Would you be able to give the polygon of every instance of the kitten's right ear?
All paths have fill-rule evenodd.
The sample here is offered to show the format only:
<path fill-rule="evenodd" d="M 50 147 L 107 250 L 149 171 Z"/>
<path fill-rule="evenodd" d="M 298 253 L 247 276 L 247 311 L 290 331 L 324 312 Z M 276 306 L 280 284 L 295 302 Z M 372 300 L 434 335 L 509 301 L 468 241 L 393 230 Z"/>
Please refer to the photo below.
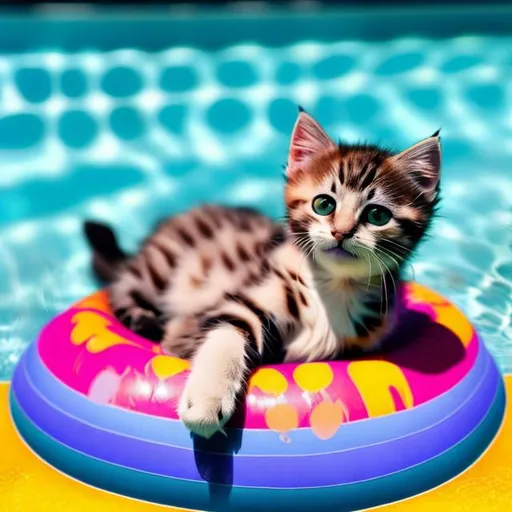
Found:
<path fill-rule="evenodd" d="M 430 202 L 437 196 L 441 170 L 441 151 L 439 130 L 430 137 L 421 141 L 402 152 L 392 157 L 391 161 L 399 165 L 408 175 L 412 177 L 416 184 L 422 191 Z"/>
<path fill-rule="evenodd" d="M 308 114 L 299 108 L 299 114 L 292 133 L 286 174 L 288 178 L 296 171 L 313 155 L 337 147 L 320 125 Z"/>

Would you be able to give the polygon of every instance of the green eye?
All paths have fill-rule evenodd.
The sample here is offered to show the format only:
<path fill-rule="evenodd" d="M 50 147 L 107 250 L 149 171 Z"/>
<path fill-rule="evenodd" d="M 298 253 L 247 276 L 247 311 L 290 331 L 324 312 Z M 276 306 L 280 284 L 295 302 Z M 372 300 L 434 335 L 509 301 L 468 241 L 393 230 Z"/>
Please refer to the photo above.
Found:
<path fill-rule="evenodd" d="M 368 223 L 377 226 L 383 226 L 389 223 L 392 218 L 392 214 L 390 210 L 382 206 L 371 206 L 367 211 L 366 216 Z"/>
<path fill-rule="evenodd" d="M 331 196 L 325 195 L 318 195 L 313 200 L 312 207 L 315 213 L 319 215 L 326 216 L 330 214 L 335 210 L 336 206 L 336 201 Z"/>

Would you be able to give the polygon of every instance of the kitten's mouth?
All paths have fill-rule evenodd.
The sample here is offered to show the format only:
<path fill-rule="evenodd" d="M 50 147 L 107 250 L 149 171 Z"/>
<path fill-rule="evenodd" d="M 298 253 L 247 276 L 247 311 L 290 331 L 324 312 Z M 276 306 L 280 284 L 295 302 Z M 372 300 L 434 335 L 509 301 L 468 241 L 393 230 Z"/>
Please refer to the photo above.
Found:
<path fill-rule="evenodd" d="M 341 243 L 336 244 L 338 245 L 325 249 L 323 251 L 333 257 L 335 257 L 341 260 L 343 259 L 348 260 L 352 259 L 353 260 L 358 258 L 354 255 L 346 250 L 342 247 Z"/>

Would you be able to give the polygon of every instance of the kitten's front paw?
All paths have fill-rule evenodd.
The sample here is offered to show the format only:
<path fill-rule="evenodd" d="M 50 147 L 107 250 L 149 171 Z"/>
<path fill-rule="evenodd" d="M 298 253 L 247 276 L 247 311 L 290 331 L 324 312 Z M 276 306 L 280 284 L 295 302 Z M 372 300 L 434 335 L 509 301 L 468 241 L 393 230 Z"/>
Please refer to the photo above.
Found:
<path fill-rule="evenodd" d="M 196 378 L 192 372 L 186 385 L 179 405 L 178 412 L 181 419 L 189 430 L 193 433 L 208 439 L 213 436 L 216 432 L 222 431 L 223 427 L 234 413 L 236 405 L 236 387 L 231 383 L 224 383 L 224 385 L 218 383 L 208 382 L 208 378 L 203 376 Z"/>

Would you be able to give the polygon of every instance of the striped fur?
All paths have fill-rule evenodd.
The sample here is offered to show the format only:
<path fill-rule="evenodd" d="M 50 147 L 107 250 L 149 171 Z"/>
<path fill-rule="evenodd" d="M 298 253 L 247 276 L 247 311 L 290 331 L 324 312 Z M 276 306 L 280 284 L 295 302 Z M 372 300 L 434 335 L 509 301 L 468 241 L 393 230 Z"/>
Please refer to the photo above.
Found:
<path fill-rule="evenodd" d="M 350 347 L 368 350 L 376 347 L 383 334 L 392 327 L 396 285 L 403 265 L 424 235 L 432 217 L 437 198 L 439 170 L 439 143 L 437 135 L 397 155 L 374 147 L 335 145 L 311 116 L 301 112 L 293 134 L 287 170 L 286 199 L 288 222 L 286 228 L 249 208 L 231 208 L 209 205 L 200 207 L 162 222 L 144 242 L 136 256 L 126 255 L 119 247 L 111 229 L 99 223 L 86 222 L 85 233 L 94 251 L 93 264 L 99 276 L 110 282 L 109 295 L 116 316 L 128 327 L 142 335 L 161 343 L 168 353 L 192 359 L 192 370 L 179 406 L 180 417 L 192 431 L 207 438 L 220 430 L 233 413 L 249 372 L 258 364 L 279 361 L 307 361 L 337 357 Z M 369 226 L 364 214 L 370 203 L 386 206 L 394 215 L 387 226 Z M 319 193 L 336 199 L 336 209 L 329 215 L 320 216 L 312 209 L 312 201 Z"/>

